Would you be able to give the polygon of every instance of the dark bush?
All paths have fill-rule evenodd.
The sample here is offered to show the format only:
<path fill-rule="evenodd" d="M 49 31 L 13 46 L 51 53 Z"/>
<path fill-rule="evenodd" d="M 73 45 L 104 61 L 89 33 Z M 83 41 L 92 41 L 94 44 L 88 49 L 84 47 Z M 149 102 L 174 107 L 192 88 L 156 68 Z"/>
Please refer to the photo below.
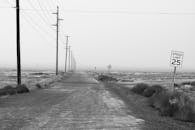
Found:
<path fill-rule="evenodd" d="M 99 75 L 98 78 L 99 81 L 104 81 L 102 82 L 111 81 L 117 81 L 117 79 L 110 76 L 104 75 Z"/>
<path fill-rule="evenodd" d="M 10 85 L 8 85 L 3 88 L 3 89 L 7 90 L 12 89 L 14 88 Z"/>
<path fill-rule="evenodd" d="M 16 94 L 15 88 L 11 87 L 13 86 L 8 85 L 4 87 L 5 88 L 0 89 L 0 96 L 7 95 L 11 95 Z"/>
<path fill-rule="evenodd" d="M 42 87 L 38 82 L 35 86 L 39 89 L 43 88 Z"/>
<path fill-rule="evenodd" d="M 156 92 L 155 89 L 151 88 L 153 87 L 150 87 L 146 88 L 142 94 L 142 95 L 146 97 L 150 97 Z"/>
<path fill-rule="evenodd" d="M 11 89 L 7 90 L 7 94 L 12 95 L 16 94 L 16 91 L 14 87 L 13 89 Z"/>
<path fill-rule="evenodd" d="M 176 88 L 180 88 L 181 86 L 181 85 L 174 83 L 174 87 Z"/>
<path fill-rule="evenodd" d="M 150 86 L 144 83 L 139 83 L 135 85 L 131 90 L 132 92 L 142 95 L 145 89 L 149 87 Z"/>
<path fill-rule="evenodd" d="M 195 102 L 190 99 L 189 96 L 188 96 L 185 94 L 181 92 L 174 92 L 172 96 L 170 97 L 175 100 L 175 104 L 177 107 L 177 112 L 176 110 L 173 116 L 176 119 L 186 121 L 195 122 Z"/>
<path fill-rule="evenodd" d="M 149 97 L 149 105 L 159 110 L 160 114 L 160 115 L 165 116 L 169 116 L 174 117 L 174 118 L 179 120 L 195 122 L 195 106 L 194 108 L 195 103 L 190 100 L 190 98 L 183 93 L 181 92 L 173 92 L 163 91 L 159 93 L 155 93 L 150 99 Z"/>
<path fill-rule="evenodd" d="M 159 93 L 155 93 L 152 97 L 150 97 L 148 101 L 150 106 L 151 106 L 159 110 L 160 109 L 162 104 L 168 100 L 169 94 L 167 92 L 163 91 Z"/>
<path fill-rule="evenodd" d="M 152 94 L 159 93 L 162 91 L 165 90 L 161 85 L 153 85 L 153 86 L 146 88 L 142 94 L 142 95 L 146 97 L 150 97 L 154 95 Z"/>
<path fill-rule="evenodd" d="M 186 82 L 182 82 L 181 85 L 191 85 L 191 82 L 189 81 L 184 81 Z"/>
<path fill-rule="evenodd" d="M 0 96 L 8 95 L 7 94 L 7 93 L 4 89 L 0 89 Z"/>
<path fill-rule="evenodd" d="M 171 97 L 171 93 L 170 93 L 167 91 L 162 91 L 162 92 L 154 94 L 154 96 L 152 96 L 149 100 L 150 105 L 158 110 L 159 110 L 160 114 L 160 115 L 165 116 L 173 116 L 174 112 L 176 111 L 177 107 L 175 104 L 170 102 L 171 101 L 173 102 L 174 101 Z"/>
<path fill-rule="evenodd" d="M 192 81 L 191 84 L 193 86 L 195 86 L 195 81 Z"/>
<path fill-rule="evenodd" d="M 18 85 L 16 88 L 16 92 L 19 93 L 28 93 L 29 91 L 29 90 L 25 84 L 21 84 L 23 85 Z"/>

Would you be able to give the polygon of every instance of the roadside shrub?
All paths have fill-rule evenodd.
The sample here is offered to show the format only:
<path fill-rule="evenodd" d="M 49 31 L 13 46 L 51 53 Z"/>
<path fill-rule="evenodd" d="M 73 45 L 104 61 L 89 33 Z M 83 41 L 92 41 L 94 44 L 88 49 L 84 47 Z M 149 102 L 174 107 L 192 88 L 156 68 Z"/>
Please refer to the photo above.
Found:
<path fill-rule="evenodd" d="M 4 89 L 0 89 L 0 96 L 2 96 L 7 95 L 6 91 Z"/>
<path fill-rule="evenodd" d="M 102 82 L 111 81 L 117 81 L 117 79 L 110 76 L 104 75 L 99 75 L 98 78 L 99 81 L 104 81 Z"/>
<path fill-rule="evenodd" d="M 35 86 L 39 89 L 43 88 L 42 87 L 38 82 Z"/>
<path fill-rule="evenodd" d="M 150 86 L 144 83 L 139 83 L 135 85 L 131 90 L 132 92 L 142 95 L 142 93 L 143 93 L 145 89 L 149 87 Z"/>
<path fill-rule="evenodd" d="M 195 86 L 195 81 L 190 81 L 192 82 L 189 81 L 185 81 L 187 82 L 182 82 L 181 85 L 188 85 Z"/>
<path fill-rule="evenodd" d="M 190 90 L 193 91 L 195 91 L 195 86 L 191 86 Z"/>
<path fill-rule="evenodd" d="M 177 88 L 181 88 L 181 85 L 179 84 L 174 83 L 174 87 Z"/>
<path fill-rule="evenodd" d="M 193 86 L 195 86 L 195 81 L 192 81 L 191 84 Z"/>
<path fill-rule="evenodd" d="M 160 115 L 165 116 L 169 116 L 179 120 L 195 122 L 195 110 L 194 105 L 195 105 L 190 98 L 183 93 L 181 92 L 174 92 L 164 91 L 163 89 L 163 91 L 159 93 L 155 93 L 150 99 L 149 97 L 149 105 L 159 110 L 160 114 Z"/>
<path fill-rule="evenodd" d="M 164 104 L 168 101 L 169 97 L 170 96 L 168 92 L 164 91 L 163 91 L 159 93 L 155 93 L 152 97 L 150 97 L 148 101 L 150 106 L 151 106 L 159 110 L 160 110 L 160 109 L 163 105 Z"/>
<path fill-rule="evenodd" d="M 191 85 L 191 82 L 189 81 L 184 81 L 186 82 L 182 82 L 181 85 Z"/>
<path fill-rule="evenodd" d="M 17 85 L 16 90 L 17 93 L 28 93 L 29 91 L 29 90 L 25 84 L 21 84 L 23 85 Z"/>
<path fill-rule="evenodd" d="M 142 95 L 146 97 L 150 97 L 154 95 L 152 94 L 159 93 L 164 90 L 166 90 L 160 85 L 154 85 L 152 86 L 147 88 L 143 91 Z"/>
<path fill-rule="evenodd" d="M 8 90 L 8 89 L 12 89 L 14 88 L 10 85 L 5 86 L 3 89 Z"/>
<path fill-rule="evenodd" d="M 175 100 L 175 103 L 178 108 L 176 112 L 175 112 L 173 116 L 174 116 L 175 120 L 176 119 L 187 121 L 194 121 L 195 123 L 195 103 L 194 101 L 190 99 L 191 98 L 184 93 L 182 92 L 174 92 L 172 96 L 170 97 Z"/>
<path fill-rule="evenodd" d="M 5 88 L 0 89 L 0 96 L 7 95 L 12 95 L 16 94 L 15 88 L 11 87 L 13 86 L 8 85 L 4 87 Z"/>

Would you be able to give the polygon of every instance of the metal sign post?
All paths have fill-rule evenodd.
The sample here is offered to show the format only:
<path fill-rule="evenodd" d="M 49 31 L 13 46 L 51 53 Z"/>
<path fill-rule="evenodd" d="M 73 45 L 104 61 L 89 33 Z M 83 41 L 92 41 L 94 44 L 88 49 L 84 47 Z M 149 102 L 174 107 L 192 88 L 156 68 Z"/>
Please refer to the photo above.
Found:
<path fill-rule="evenodd" d="M 182 67 L 184 53 L 179 51 L 171 51 L 171 58 L 170 63 L 172 67 L 174 67 L 173 75 L 172 82 L 172 90 L 176 89 L 174 87 L 175 82 L 176 72 L 177 68 L 181 67 L 180 68 Z"/>

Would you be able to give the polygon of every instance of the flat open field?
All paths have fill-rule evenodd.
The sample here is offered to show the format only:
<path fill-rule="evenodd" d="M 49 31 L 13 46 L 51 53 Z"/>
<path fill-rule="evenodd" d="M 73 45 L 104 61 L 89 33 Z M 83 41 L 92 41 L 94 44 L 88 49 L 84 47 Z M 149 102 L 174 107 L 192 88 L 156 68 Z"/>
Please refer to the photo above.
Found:
<path fill-rule="evenodd" d="M 110 86 L 97 81 L 89 74 L 83 72 L 79 73 L 71 73 L 62 76 L 58 79 L 49 84 L 47 88 L 33 90 L 26 94 L 21 94 L 10 96 L 0 98 L 0 129 L 6 129 L 4 130 L 15 129 L 66 129 L 75 130 L 84 129 L 89 130 L 94 129 L 117 130 L 127 130 L 129 129 L 136 130 L 192 130 L 195 128 L 195 124 L 191 123 L 174 120 L 168 117 L 161 117 L 157 111 L 147 105 L 147 99 L 142 96 L 133 93 L 129 93 L 128 97 L 123 96 L 126 91 L 118 91 L 115 86 L 122 90 L 126 87 L 130 87 L 138 82 L 135 76 L 136 81 L 124 82 L 124 84 L 119 80 L 120 84 L 117 83 Z M 120 76 L 120 74 L 115 74 L 115 76 L 122 79 L 126 79 L 130 75 Z M 45 75 L 41 73 L 36 73 L 32 75 Z M 147 78 L 145 76 L 139 75 L 139 77 Z M 153 75 L 152 77 L 156 78 L 158 77 Z M 36 80 L 31 80 L 32 82 Z"/>
<path fill-rule="evenodd" d="M 173 74 L 170 72 L 114 72 L 110 73 L 103 73 L 104 74 L 109 75 L 117 79 L 118 79 L 117 85 L 118 84 L 120 84 L 126 87 L 133 87 L 135 84 L 140 83 L 146 83 L 150 85 L 160 84 L 161 85 L 168 89 L 172 88 L 171 87 Z M 175 83 L 179 84 L 183 82 L 190 81 L 195 81 L 195 72 L 179 72 L 176 74 Z M 192 98 L 195 100 L 195 91 L 190 91 L 186 90 L 186 94 L 187 92 L 190 96 Z M 97 78 L 98 75 L 102 73 L 99 73 L 93 73 L 93 76 Z"/>
<path fill-rule="evenodd" d="M 47 83 L 54 81 L 57 77 L 56 77 L 54 72 L 50 71 L 36 70 L 23 70 L 22 73 L 22 84 L 26 84 L 29 89 L 33 89 L 31 88 L 33 87 L 38 83 L 42 84 L 43 86 L 46 82 Z M 17 82 L 16 70 L 15 72 L 15 70 L 11 70 L 7 69 L 8 70 L 2 70 L 1 68 L 0 73 L 0 88 L 2 88 L 6 86 L 7 85 L 9 85 L 16 86 Z"/>

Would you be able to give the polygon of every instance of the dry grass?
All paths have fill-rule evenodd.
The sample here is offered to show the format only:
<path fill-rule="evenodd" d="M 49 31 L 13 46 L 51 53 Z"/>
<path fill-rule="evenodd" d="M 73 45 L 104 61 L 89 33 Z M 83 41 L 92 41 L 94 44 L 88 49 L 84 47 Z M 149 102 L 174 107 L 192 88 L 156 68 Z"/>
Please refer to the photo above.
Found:
<path fill-rule="evenodd" d="M 150 106 L 152 106 L 158 110 L 159 110 L 160 114 L 160 115 L 165 116 L 170 116 L 174 118 L 175 119 L 186 121 L 194 122 L 195 124 L 195 108 L 194 106 L 195 104 L 188 96 L 181 92 L 175 92 L 163 91 L 161 92 L 156 94 L 150 98 L 149 97 L 149 102 Z"/>
<path fill-rule="evenodd" d="M 150 86 L 146 84 L 136 84 L 132 89 L 133 92 L 137 94 L 142 95 L 146 97 L 150 97 L 148 101 L 149 105 L 158 110 L 159 110 L 161 116 L 169 116 L 179 120 L 186 121 L 195 122 L 195 102 L 190 99 L 189 96 L 188 96 L 182 92 L 175 91 L 173 92 L 167 90 L 162 87 L 163 86 L 157 85 Z"/>

